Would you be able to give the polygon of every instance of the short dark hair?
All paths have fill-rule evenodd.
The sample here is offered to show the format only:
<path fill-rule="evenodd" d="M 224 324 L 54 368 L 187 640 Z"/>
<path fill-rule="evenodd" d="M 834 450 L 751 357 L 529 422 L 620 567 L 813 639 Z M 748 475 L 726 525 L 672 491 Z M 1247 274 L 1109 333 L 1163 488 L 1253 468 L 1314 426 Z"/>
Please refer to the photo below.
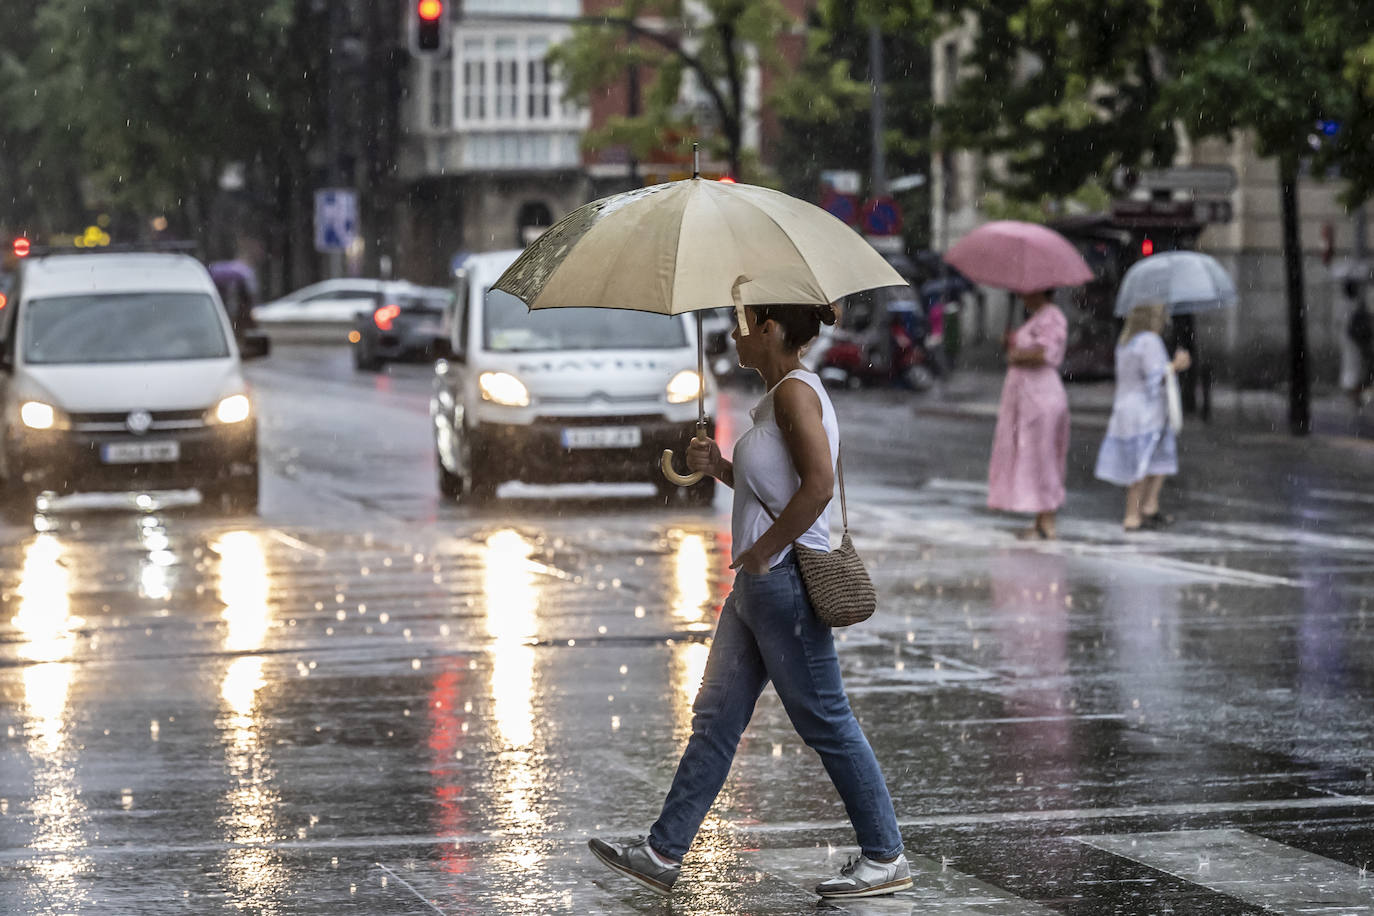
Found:
<path fill-rule="evenodd" d="M 821 325 L 834 325 L 836 321 L 836 312 L 831 304 L 819 306 L 793 305 L 771 305 L 747 306 L 754 315 L 756 325 L 762 325 L 765 321 L 772 320 L 782 328 L 784 335 L 784 346 L 797 351 L 817 336 Z"/>

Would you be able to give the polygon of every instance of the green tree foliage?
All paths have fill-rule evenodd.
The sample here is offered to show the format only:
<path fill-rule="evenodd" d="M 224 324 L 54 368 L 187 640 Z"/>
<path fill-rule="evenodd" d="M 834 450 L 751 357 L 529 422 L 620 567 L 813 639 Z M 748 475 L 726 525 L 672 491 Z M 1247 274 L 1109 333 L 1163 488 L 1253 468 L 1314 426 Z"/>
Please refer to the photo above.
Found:
<path fill-rule="evenodd" d="M 809 24 L 807 53 L 799 70 L 783 86 L 773 100 L 782 128 L 777 161 L 784 188 L 794 195 L 815 200 L 822 170 L 855 170 L 867 175 L 872 158 L 872 87 L 869 66 L 869 26 L 876 23 L 882 35 L 884 63 L 884 150 L 889 178 L 929 172 L 929 137 L 932 121 L 929 45 L 936 22 L 923 0 L 892 2 L 821 0 Z M 928 244 L 929 185 L 897 194 L 906 217 L 908 239 L 916 248 Z"/>
<path fill-rule="evenodd" d="M 12 46 L 1 63 L 6 76 L 0 137 L 16 153 L 18 182 L 36 193 L 63 179 L 81 175 L 81 207 L 122 208 L 147 215 L 165 214 L 184 231 L 201 232 L 223 168 L 230 162 L 259 166 L 259 173 L 304 172 L 307 142 L 323 121 L 315 85 L 328 49 L 308 36 L 321 34 L 308 3 L 297 0 L 243 0 L 209 7 L 197 0 L 44 0 L 23 25 L 31 31 L 31 42 Z"/>
<path fill-rule="evenodd" d="M 938 112 L 940 143 L 1005 156 L 1006 173 L 989 176 L 997 190 L 1016 200 L 1069 196 L 1085 184 L 1103 181 L 1117 165 L 1169 165 L 1177 154 L 1179 131 L 1194 139 L 1250 131 L 1262 156 L 1311 157 L 1318 172 L 1337 165 L 1357 201 L 1374 193 L 1374 17 L 1364 0 L 1337 0 L 1305 4 L 1282 0 L 1217 0 L 1188 4 L 1147 0 L 945 0 L 948 23 L 970 14 L 977 23 L 973 49 L 960 60 L 963 76 L 951 101 Z M 1338 137 L 1315 146 L 1308 142 L 1320 120 L 1337 120 L 1344 127 Z"/>
<path fill-rule="evenodd" d="M 974 149 L 1005 157 L 1006 172 L 989 176 L 996 189 L 1013 199 L 1037 200 L 1045 196 L 1068 197 L 1085 184 L 1109 175 L 1117 165 L 1171 164 L 1179 146 L 1171 112 L 1162 102 L 1163 87 L 1181 59 L 1190 59 L 1201 35 L 1225 36 L 1225 27 L 1210 3 L 1185 4 L 1135 0 L 975 0 L 953 4 L 958 15 L 972 14 L 978 22 L 972 49 L 959 60 L 961 78 L 950 100 L 939 112 L 940 143 L 946 147 Z"/>
<path fill-rule="evenodd" d="M 632 68 L 643 85 L 637 111 L 611 117 L 603 128 L 588 132 L 583 144 L 592 150 L 624 145 L 636 159 L 646 159 L 661 150 L 679 148 L 683 142 L 700 138 L 706 150 L 726 159 L 732 174 L 739 175 L 744 164 L 743 125 L 750 114 L 744 94 L 748 68 L 752 60 L 767 68 L 780 63 L 772 40 L 790 20 L 776 0 L 626 0 L 604 14 L 601 22 L 578 25 L 570 39 L 554 49 L 551 57 L 566 83 L 568 96 L 585 106 L 611 86 L 627 86 Z M 683 103 L 694 86 L 710 101 L 706 111 L 694 110 Z"/>

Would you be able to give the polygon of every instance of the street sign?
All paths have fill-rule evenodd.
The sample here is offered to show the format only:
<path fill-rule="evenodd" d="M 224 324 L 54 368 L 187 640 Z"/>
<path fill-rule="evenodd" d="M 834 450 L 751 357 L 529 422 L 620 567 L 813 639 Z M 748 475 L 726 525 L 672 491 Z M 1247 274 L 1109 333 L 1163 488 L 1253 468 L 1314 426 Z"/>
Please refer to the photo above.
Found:
<path fill-rule="evenodd" d="M 1230 223 L 1233 218 L 1233 206 L 1231 201 L 1223 199 L 1194 200 L 1194 212 L 1196 221 L 1200 223 Z"/>
<path fill-rule="evenodd" d="M 1122 226 L 1149 227 L 1167 227 L 1194 224 L 1198 222 L 1193 201 L 1163 201 L 1124 199 L 1119 199 L 1113 202 L 1111 214 L 1114 222 Z"/>
<path fill-rule="evenodd" d="M 358 199 L 356 190 L 343 188 L 317 190 L 315 197 L 315 249 L 320 252 L 344 251 L 352 245 L 356 238 L 358 229 Z"/>
<path fill-rule="evenodd" d="M 885 196 L 869 200 L 863 207 L 862 216 L 862 225 L 867 234 L 879 236 L 889 236 L 898 234 L 902 226 L 902 217 L 899 205 L 894 198 Z"/>
<path fill-rule="evenodd" d="M 1179 190 L 1188 191 L 1196 195 L 1219 195 L 1230 194 L 1237 186 L 1237 175 L 1232 167 L 1224 165 L 1193 165 L 1141 171 L 1134 187 L 1150 191 Z"/>
<path fill-rule="evenodd" d="M 860 189 L 860 183 L 861 177 L 859 172 L 848 170 L 823 170 L 820 175 L 821 186 L 823 191 L 831 191 L 842 194 L 857 195 Z"/>
<path fill-rule="evenodd" d="M 858 218 L 858 200 L 853 194 L 843 193 L 827 190 L 823 195 L 821 201 L 821 207 L 848 225 L 856 225 Z"/>

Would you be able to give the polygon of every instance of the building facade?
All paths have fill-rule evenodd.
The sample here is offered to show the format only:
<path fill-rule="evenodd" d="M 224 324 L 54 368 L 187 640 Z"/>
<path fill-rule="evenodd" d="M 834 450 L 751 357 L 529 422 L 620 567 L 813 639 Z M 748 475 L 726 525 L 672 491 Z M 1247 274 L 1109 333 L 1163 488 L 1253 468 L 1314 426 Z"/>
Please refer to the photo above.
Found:
<path fill-rule="evenodd" d="M 623 147 L 584 152 L 582 142 L 585 131 L 639 110 L 636 97 L 651 75 L 627 73 L 583 108 L 569 103 L 548 58 L 551 49 L 570 36 L 575 20 L 604 14 L 619 4 L 614 0 L 464 0 L 461 19 L 453 22 L 446 52 L 412 58 L 398 167 L 403 192 L 397 214 L 397 275 L 425 282 L 446 282 L 453 260 L 465 253 L 520 247 L 537 232 L 589 200 L 640 185 L 690 175 L 689 143 L 637 163 Z M 743 145 L 766 168 L 776 127 L 765 104 L 779 76 L 758 65 L 757 54 L 746 54 Z M 797 64 L 805 50 L 805 16 L 811 0 L 785 0 L 784 5 L 796 25 L 776 37 L 784 62 Z M 710 131 L 710 118 L 704 90 L 687 80 L 679 102 L 684 113 Z M 666 32 L 665 23 L 646 17 L 640 25 Z M 707 161 L 703 172 L 724 172 L 724 163 Z"/>
<path fill-rule="evenodd" d="M 414 59 L 399 170 L 407 191 L 399 218 L 398 273 L 429 282 L 445 282 L 454 257 L 470 252 L 520 247 L 534 233 L 589 199 L 580 146 L 582 134 L 590 123 L 589 112 L 564 102 L 564 92 L 548 61 L 549 50 L 571 34 L 571 20 L 581 13 L 579 0 L 465 0 L 463 19 L 453 24 L 446 53 Z"/>

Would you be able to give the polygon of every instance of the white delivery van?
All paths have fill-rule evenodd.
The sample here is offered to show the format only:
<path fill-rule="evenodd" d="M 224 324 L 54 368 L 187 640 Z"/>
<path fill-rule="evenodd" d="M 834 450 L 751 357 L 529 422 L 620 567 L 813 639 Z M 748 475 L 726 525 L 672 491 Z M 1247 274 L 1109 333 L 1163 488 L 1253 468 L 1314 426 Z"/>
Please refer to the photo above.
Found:
<path fill-rule="evenodd" d="M 209 273 L 201 263 L 186 255 L 158 253 L 82 253 L 28 257 L 3 315 L 4 339 L 0 355 L 0 469 L 6 513 L 15 519 L 32 518 L 36 497 L 45 492 L 60 495 L 77 491 L 135 491 L 198 488 L 207 502 L 227 502 L 231 511 L 251 511 L 257 508 L 259 478 L 256 417 L 240 367 L 240 349 Z M 267 340 L 253 335 L 244 341 L 244 357 L 266 354 Z"/>
<path fill-rule="evenodd" d="M 711 380 L 699 377 L 695 323 L 688 315 L 665 316 L 626 310 L 580 308 L 530 311 L 520 300 L 490 288 L 520 253 L 514 250 L 473 255 L 456 271 L 455 299 L 446 318 L 431 400 L 440 492 L 453 500 L 491 499 L 500 483 L 513 479 L 533 483 L 644 481 L 654 483 L 665 498 L 679 489 L 664 479 L 658 465 L 663 448 L 676 450 L 678 472 L 685 472 L 685 450 L 697 427 L 699 386 L 707 384 L 707 419 L 714 415 L 715 401 Z M 714 480 L 708 477 L 687 490 L 689 501 L 708 505 L 714 494 Z"/>

